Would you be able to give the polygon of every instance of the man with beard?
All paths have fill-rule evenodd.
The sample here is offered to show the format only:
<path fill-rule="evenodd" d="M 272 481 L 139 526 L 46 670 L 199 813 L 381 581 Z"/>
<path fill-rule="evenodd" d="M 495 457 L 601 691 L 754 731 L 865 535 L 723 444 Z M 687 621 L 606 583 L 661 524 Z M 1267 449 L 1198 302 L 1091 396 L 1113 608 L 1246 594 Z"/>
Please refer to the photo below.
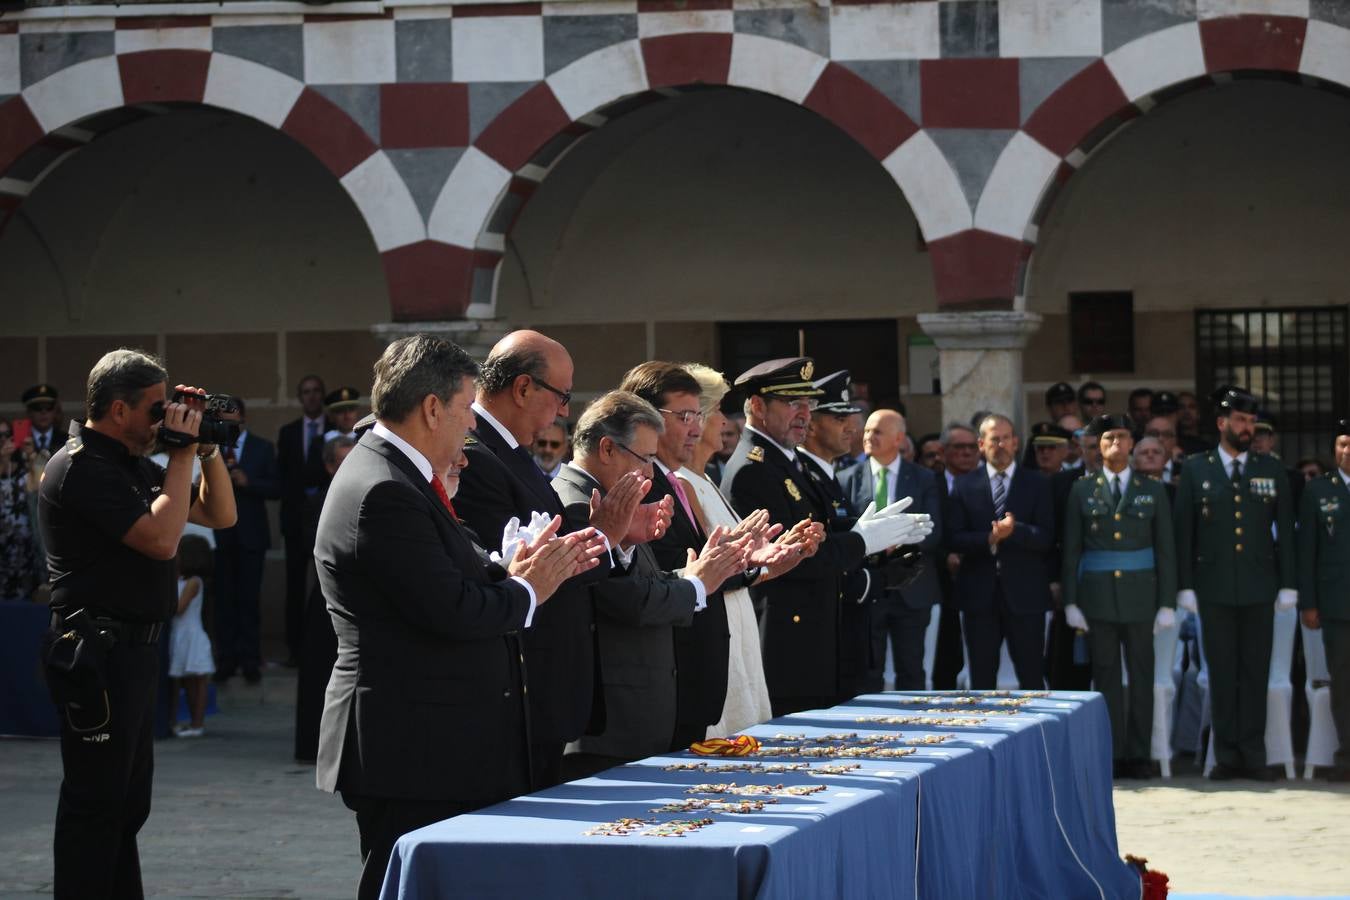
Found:
<path fill-rule="evenodd" d="M 1239 388 L 1229 388 L 1216 400 L 1219 446 L 1210 453 L 1190 457 L 1184 464 L 1175 502 L 1179 566 L 1177 606 L 1199 613 L 1208 668 L 1216 764 L 1209 777 L 1218 780 L 1246 777 L 1267 782 L 1275 777 L 1266 764 L 1265 744 L 1266 702 L 1273 629 L 1272 603 L 1281 610 L 1293 607 L 1297 601 L 1292 500 L 1284 467 L 1270 457 L 1249 453 L 1258 409 L 1254 396 Z"/>
<path fill-rule="evenodd" d="M 550 481 L 558 475 L 568 455 L 568 434 L 565 421 L 560 419 L 555 421 L 537 437 L 533 443 L 533 456 L 536 464 Z"/>

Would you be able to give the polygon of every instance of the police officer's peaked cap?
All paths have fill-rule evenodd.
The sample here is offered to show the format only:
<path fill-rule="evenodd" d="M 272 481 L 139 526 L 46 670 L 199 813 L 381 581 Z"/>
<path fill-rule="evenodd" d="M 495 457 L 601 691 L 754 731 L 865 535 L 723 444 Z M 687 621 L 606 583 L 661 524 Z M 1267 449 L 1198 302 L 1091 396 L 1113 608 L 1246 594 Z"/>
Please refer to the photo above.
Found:
<path fill-rule="evenodd" d="M 1098 438 L 1102 435 L 1112 430 L 1123 429 L 1134 433 L 1134 424 L 1130 417 L 1124 414 L 1105 414 L 1093 418 L 1086 428 L 1086 434 L 1092 437 Z"/>
<path fill-rule="evenodd" d="M 825 393 L 813 383 L 814 361 L 808 357 L 769 360 L 751 368 L 736 378 L 734 386 L 747 396 L 758 394 L 769 397 L 790 398 L 819 398 Z"/>
<path fill-rule="evenodd" d="M 324 400 L 326 408 L 330 411 L 340 411 L 355 408 L 359 403 L 360 393 L 357 389 L 349 387 L 342 387 L 327 394 Z"/>
<path fill-rule="evenodd" d="M 1255 425 L 1255 430 L 1260 431 L 1275 432 L 1277 423 L 1273 415 L 1264 409 L 1259 409 L 1256 414 L 1257 418 Z"/>
<path fill-rule="evenodd" d="M 1031 427 L 1031 441 L 1034 446 L 1055 446 L 1067 444 L 1072 436 L 1072 432 L 1056 424 L 1048 422 L 1040 422 Z"/>
<path fill-rule="evenodd" d="M 862 412 L 862 408 L 853 404 L 849 391 L 850 375 L 849 370 L 840 370 L 815 381 L 814 386 L 823 392 L 815 411 L 839 415 L 845 415 Z"/>
<path fill-rule="evenodd" d="M 1167 415 L 1180 411 L 1180 400 L 1174 392 L 1164 390 L 1154 394 L 1151 403 L 1151 411 L 1154 416 Z"/>
<path fill-rule="evenodd" d="M 1232 412 L 1239 412 L 1255 414 L 1260 410 L 1256 398 L 1249 392 L 1241 388 L 1229 386 L 1213 400 L 1216 411 L 1222 415 Z"/>
<path fill-rule="evenodd" d="M 1350 419 L 1341 418 L 1343 419 L 1338 420 L 1336 432 L 1335 431 L 1336 436 L 1350 436 Z"/>
<path fill-rule="evenodd" d="M 1045 396 L 1047 405 L 1055 403 L 1076 401 L 1077 393 L 1073 387 L 1063 381 L 1050 387 L 1046 392 Z"/>
<path fill-rule="evenodd" d="M 40 405 L 58 402 L 58 393 L 56 388 L 49 384 L 43 383 L 31 387 L 24 391 L 20 400 L 29 408 Z"/>

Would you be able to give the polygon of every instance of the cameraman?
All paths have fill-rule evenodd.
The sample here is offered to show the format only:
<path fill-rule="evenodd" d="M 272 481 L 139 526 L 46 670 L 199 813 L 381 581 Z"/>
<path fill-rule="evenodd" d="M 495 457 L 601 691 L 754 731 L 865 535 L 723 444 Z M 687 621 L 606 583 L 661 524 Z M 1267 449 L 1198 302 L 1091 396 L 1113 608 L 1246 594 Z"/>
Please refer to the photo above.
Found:
<path fill-rule="evenodd" d="M 88 420 L 49 461 L 40 489 L 39 520 L 49 556 L 53 618 L 46 654 L 49 682 L 63 712 L 61 743 L 64 775 L 57 812 L 54 846 L 55 897 L 141 897 L 142 891 L 136 836 L 149 813 L 153 762 L 152 733 L 156 691 L 159 633 L 177 609 L 175 558 L 180 536 L 188 520 L 209 527 L 226 528 L 235 522 L 234 493 L 218 447 L 194 443 L 202 417 L 200 400 L 166 404 L 166 371 L 156 359 L 137 351 L 118 349 L 103 356 L 89 373 L 87 396 Z M 167 470 L 146 458 L 156 447 L 162 421 L 165 432 L 177 432 L 183 446 L 169 446 Z M 195 490 L 191 482 L 193 452 L 202 459 L 202 482 Z M 78 643 L 78 652 L 62 654 L 61 647 Z M 201 395 L 199 389 L 178 387 L 190 394 Z"/>

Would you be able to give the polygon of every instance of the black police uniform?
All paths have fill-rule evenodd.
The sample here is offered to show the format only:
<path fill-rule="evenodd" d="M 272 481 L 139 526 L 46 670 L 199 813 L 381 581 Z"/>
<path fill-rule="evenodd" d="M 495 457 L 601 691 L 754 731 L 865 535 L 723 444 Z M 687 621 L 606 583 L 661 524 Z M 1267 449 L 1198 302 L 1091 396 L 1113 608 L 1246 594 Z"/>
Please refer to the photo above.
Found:
<path fill-rule="evenodd" d="M 113 640 L 102 666 L 105 689 L 77 704 L 63 706 L 61 744 L 64 774 L 57 813 L 54 845 L 55 897 L 139 897 L 142 893 L 136 835 L 148 816 L 151 801 L 153 723 L 158 669 L 157 641 L 163 624 L 175 613 L 177 603 L 175 563 L 151 559 L 123 543 L 122 538 L 148 510 L 162 488 L 165 470 L 148 459 L 132 455 L 121 442 L 89 429 L 78 430 L 48 463 L 40 489 L 39 520 L 48 552 L 54 632 L 73 627 L 66 618 L 81 612 Z"/>

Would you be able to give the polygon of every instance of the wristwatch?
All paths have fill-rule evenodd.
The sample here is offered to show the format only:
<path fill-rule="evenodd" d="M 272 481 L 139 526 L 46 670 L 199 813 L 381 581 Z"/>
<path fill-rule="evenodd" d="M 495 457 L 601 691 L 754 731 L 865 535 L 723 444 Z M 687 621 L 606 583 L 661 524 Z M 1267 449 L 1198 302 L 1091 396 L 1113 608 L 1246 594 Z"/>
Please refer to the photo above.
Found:
<path fill-rule="evenodd" d="M 210 452 L 204 454 L 199 451 L 196 455 L 199 461 L 204 462 L 208 462 L 212 459 L 220 455 L 219 444 L 212 444 Z"/>

